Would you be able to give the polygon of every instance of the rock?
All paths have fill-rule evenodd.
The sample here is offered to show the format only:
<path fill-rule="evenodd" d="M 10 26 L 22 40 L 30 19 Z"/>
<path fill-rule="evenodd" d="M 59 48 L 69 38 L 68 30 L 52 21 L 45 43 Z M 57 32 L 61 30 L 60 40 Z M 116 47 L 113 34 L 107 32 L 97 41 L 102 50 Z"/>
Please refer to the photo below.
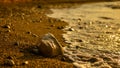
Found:
<path fill-rule="evenodd" d="M 11 31 L 12 30 L 7 30 L 4 32 L 10 33 Z"/>
<path fill-rule="evenodd" d="M 51 27 L 55 27 L 55 25 L 50 25 Z"/>
<path fill-rule="evenodd" d="M 79 29 L 83 29 L 82 25 L 81 27 L 80 25 Z"/>
<path fill-rule="evenodd" d="M 19 42 L 15 42 L 14 44 L 15 46 L 19 46 L 20 43 Z"/>
<path fill-rule="evenodd" d="M 98 62 L 100 60 L 97 58 L 93 57 L 88 60 L 88 61 L 92 63 Z"/>
<path fill-rule="evenodd" d="M 87 68 L 85 66 L 76 62 L 73 62 L 73 65 L 77 68 Z"/>
<path fill-rule="evenodd" d="M 110 65 L 106 64 L 102 65 L 98 68 L 112 68 Z"/>
<path fill-rule="evenodd" d="M 4 25 L 3 28 L 7 28 L 10 29 L 10 26 L 8 25 Z"/>
<path fill-rule="evenodd" d="M 7 59 L 13 59 L 13 57 L 12 56 L 8 56 Z"/>
<path fill-rule="evenodd" d="M 96 62 L 91 65 L 97 66 L 100 66 L 104 63 L 100 61 L 98 62 Z"/>
<path fill-rule="evenodd" d="M 47 34 L 46 34 L 42 37 L 41 42 L 41 43 L 38 48 L 42 54 L 42 55 L 47 57 L 51 57 L 59 55 L 63 55 L 63 51 L 62 47 L 58 41 L 53 34 L 49 33 Z"/>
<path fill-rule="evenodd" d="M 42 6 L 40 5 L 38 5 L 37 8 L 42 8 Z"/>
<path fill-rule="evenodd" d="M 39 54 L 39 49 L 35 48 L 33 50 L 32 48 L 32 53 L 37 54 Z"/>
<path fill-rule="evenodd" d="M 30 34 L 32 33 L 29 31 L 25 33 Z"/>
<path fill-rule="evenodd" d="M 34 34 L 31 35 L 34 37 L 38 37 L 38 35 Z"/>
<path fill-rule="evenodd" d="M 21 64 L 26 65 L 30 62 L 26 61 Z"/>
<path fill-rule="evenodd" d="M 63 26 L 58 26 L 57 29 L 63 29 L 65 27 Z"/>
<path fill-rule="evenodd" d="M 73 58 L 74 57 L 69 56 L 68 59 L 73 62 L 76 60 Z"/>
<path fill-rule="evenodd" d="M 11 59 L 6 59 L 4 63 L 6 65 L 10 66 L 14 66 L 15 64 L 15 62 Z"/>
<path fill-rule="evenodd" d="M 76 31 L 72 28 L 69 28 L 69 31 Z"/>
<path fill-rule="evenodd" d="M 113 20 L 113 18 L 107 17 L 98 17 L 104 19 L 108 19 Z"/>

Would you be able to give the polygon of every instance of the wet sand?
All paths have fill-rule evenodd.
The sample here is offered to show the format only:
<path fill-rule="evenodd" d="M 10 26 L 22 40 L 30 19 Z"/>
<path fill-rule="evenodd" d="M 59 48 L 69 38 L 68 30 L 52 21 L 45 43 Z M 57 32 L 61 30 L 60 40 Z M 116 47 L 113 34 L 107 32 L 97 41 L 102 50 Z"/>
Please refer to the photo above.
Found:
<path fill-rule="evenodd" d="M 56 9 L 58 8 L 52 9 L 51 9 L 53 12 L 53 14 L 48 14 L 47 16 L 54 18 L 56 18 L 66 22 L 69 24 L 64 30 L 67 33 L 63 34 L 63 36 L 65 38 L 65 42 L 69 44 L 63 48 L 65 49 L 64 55 L 68 58 L 74 63 L 72 64 L 77 64 L 81 65 L 82 61 L 85 66 L 86 67 L 93 68 L 95 67 L 100 68 L 102 64 L 103 66 L 104 64 L 113 68 L 115 67 L 119 67 L 120 59 L 120 52 L 119 45 L 120 33 L 119 29 L 120 30 L 119 26 L 120 26 L 119 22 L 120 20 L 120 3 L 119 1 L 117 2 L 106 2 L 92 3 L 88 3 L 80 5 L 75 6 L 77 7 L 68 8 Z M 106 55 L 107 58 L 112 58 L 109 61 L 118 63 L 117 64 L 116 66 L 109 64 L 108 60 L 106 64 L 106 60 L 100 55 Z M 97 61 L 91 62 L 92 61 L 88 60 L 93 58 L 96 58 Z M 114 56 L 116 56 L 118 57 L 118 61 L 114 61 L 117 59 L 112 57 Z M 104 62 L 95 66 L 94 63 L 98 63 L 100 62 Z M 95 56 L 96 54 L 97 56 L 97 57 Z M 102 60 L 97 60 L 100 59 Z M 116 9 L 115 7 L 116 5 Z M 84 61 L 83 59 L 84 57 Z"/>

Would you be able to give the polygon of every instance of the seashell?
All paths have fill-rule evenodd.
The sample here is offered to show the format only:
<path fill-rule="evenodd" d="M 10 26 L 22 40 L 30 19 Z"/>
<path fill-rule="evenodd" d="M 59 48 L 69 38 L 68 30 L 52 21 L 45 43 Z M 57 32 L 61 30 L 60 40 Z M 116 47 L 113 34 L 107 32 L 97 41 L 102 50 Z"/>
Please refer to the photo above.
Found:
<path fill-rule="evenodd" d="M 47 34 L 46 34 L 42 37 L 41 42 L 38 48 L 40 52 L 41 54 L 42 52 L 42 55 L 47 57 L 51 57 L 59 55 L 63 55 L 63 51 L 62 47 L 58 41 L 53 34 L 49 33 Z"/>

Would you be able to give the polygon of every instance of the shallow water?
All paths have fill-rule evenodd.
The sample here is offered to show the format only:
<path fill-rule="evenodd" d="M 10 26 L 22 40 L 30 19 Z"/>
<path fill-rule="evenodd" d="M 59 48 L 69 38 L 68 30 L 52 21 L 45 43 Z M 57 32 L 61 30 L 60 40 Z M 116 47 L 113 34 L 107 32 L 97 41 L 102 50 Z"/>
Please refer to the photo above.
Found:
<path fill-rule="evenodd" d="M 100 55 L 105 53 L 110 54 L 115 54 L 119 56 L 120 56 L 120 1 L 116 2 L 108 2 L 94 3 L 79 5 L 74 8 L 69 8 L 55 9 L 51 9 L 53 12 L 53 14 L 47 14 L 47 16 L 54 18 L 56 18 L 66 22 L 69 24 L 64 30 L 65 32 L 66 30 L 66 34 L 63 34 L 64 39 L 65 37 L 65 42 L 68 43 L 68 46 L 64 47 L 64 55 L 68 57 L 71 61 L 79 63 L 80 61 L 81 63 L 81 58 L 78 56 L 85 56 L 89 57 L 93 55 Z M 90 66 L 88 62 L 87 65 L 88 66 Z M 88 59 L 87 57 L 86 59 Z"/>
<path fill-rule="evenodd" d="M 70 43 L 70 45 L 80 45 L 81 47 L 81 42 L 77 41 L 79 40 L 83 40 L 84 46 L 82 47 L 89 47 L 89 49 L 107 50 L 109 51 L 120 52 L 120 48 L 119 50 L 120 44 L 119 46 L 120 40 L 120 22 L 120 4 L 119 0 L 118 2 L 108 2 L 94 3 L 79 5 L 75 7 L 77 8 L 71 8 L 55 9 L 51 9 L 53 12 L 53 14 L 47 14 L 47 16 L 51 17 L 56 18 L 69 23 L 69 27 L 68 25 L 64 30 L 68 33 L 63 35 L 63 36 L 66 40 L 67 43 Z M 74 29 L 73 31 L 69 31 L 69 28 L 73 28 Z M 113 6 L 116 7 L 116 6 L 118 7 L 113 9 Z"/>

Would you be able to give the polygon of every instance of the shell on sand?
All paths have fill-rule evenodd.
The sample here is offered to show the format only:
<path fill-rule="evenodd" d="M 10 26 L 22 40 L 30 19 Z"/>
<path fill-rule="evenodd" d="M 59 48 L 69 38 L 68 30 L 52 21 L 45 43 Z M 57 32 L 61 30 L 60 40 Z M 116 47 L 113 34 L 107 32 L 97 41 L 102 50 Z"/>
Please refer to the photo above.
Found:
<path fill-rule="evenodd" d="M 39 49 L 43 56 L 51 57 L 59 55 L 62 55 L 63 54 L 63 50 L 62 47 L 58 41 L 53 34 L 49 33 L 47 34 L 46 34 L 42 37 L 40 45 L 39 44 Z"/>

